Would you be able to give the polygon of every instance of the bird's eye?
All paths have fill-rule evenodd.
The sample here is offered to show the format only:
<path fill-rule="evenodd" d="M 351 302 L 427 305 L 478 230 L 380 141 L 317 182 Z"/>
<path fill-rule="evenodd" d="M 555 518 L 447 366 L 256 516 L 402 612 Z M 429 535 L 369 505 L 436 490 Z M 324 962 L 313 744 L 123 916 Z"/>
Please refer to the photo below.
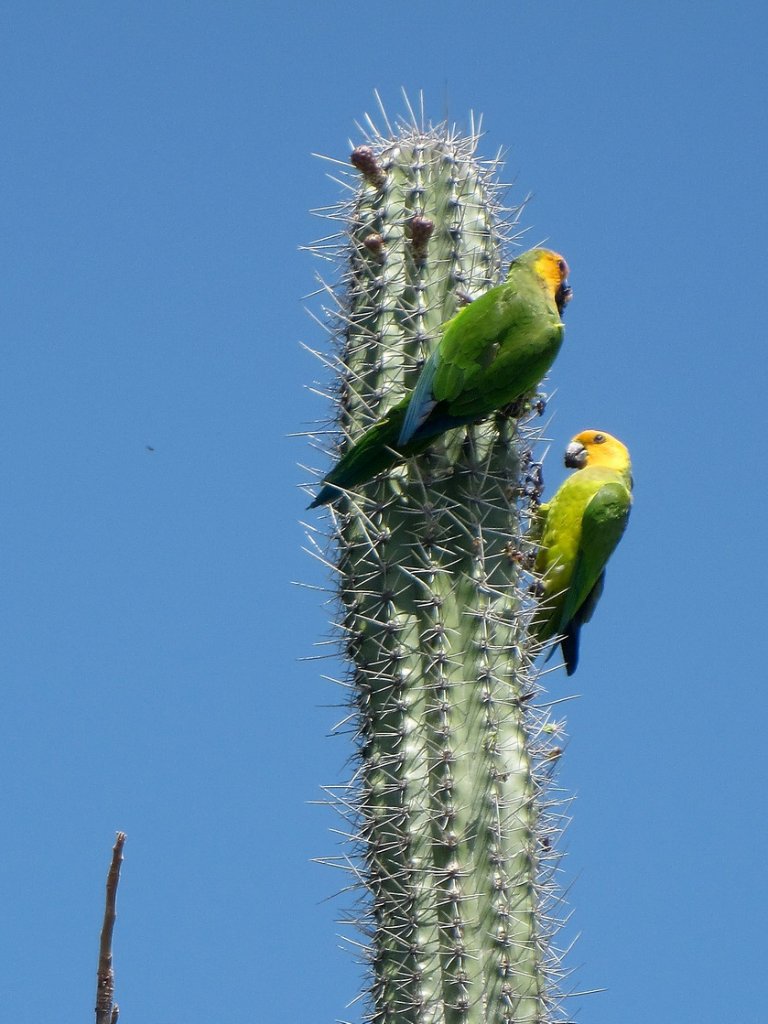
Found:
<path fill-rule="evenodd" d="M 593 442 L 597 444 L 601 444 L 605 442 L 606 439 L 604 434 L 600 433 L 596 433 L 593 438 Z"/>
<path fill-rule="evenodd" d="M 557 264 L 559 272 L 563 277 L 567 276 L 568 269 L 567 265 L 563 259 L 559 259 Z"/>

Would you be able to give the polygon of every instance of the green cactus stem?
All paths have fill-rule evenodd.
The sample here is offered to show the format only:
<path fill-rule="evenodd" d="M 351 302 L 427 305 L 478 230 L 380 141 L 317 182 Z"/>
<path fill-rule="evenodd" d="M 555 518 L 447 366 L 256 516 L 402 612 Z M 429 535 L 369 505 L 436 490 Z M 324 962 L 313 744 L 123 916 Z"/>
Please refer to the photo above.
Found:
<path fill-rule="evenodd" d="M 360 924 L 366 938 L 371 975 L 366 1019 L 379 1024 L 525 1024 L 555 1020 L 560 959 L 551 943 L 555 812 L 548 804 L 547 783 L 557 756 L 547 712 L 534 706 L 537 691 L 527 630 L 530 605 L 524 518 L 537 483 L 530 450 L 536 434 L 534 400 L 524 410 L 446 434 L 424 453 L 335 502 L 320 518 L 330 526 L 330 546 L 315 541 L 335 573 L 338 630 L 349 667 L 357 756 L 355 776 L 333 794 L 348 819 L 353 852 L 342 857 L 364 891 Z M 380 134 L 373 126 L 351 156 L 351 199 L 329 213 L 343 224 L 340 237 L 319 244 L 342 260 L 342 280 L 327 290 L 336 355 L 324 359 L 336 373 L 334 423 L 342 450 L 411 388 L 444 323 L 462 304 L 498 283 L 519 211 L 501 209 L 496 161 L 482 162 L 476 155 L 479 132 L 467 135 L 414 118 Z"/>

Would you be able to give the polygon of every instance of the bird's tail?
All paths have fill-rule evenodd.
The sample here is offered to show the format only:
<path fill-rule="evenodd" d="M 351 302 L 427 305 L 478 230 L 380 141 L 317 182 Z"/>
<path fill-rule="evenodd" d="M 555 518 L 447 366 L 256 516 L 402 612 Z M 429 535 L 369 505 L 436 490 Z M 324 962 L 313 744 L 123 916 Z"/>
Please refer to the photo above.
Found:
<path fill-rule="evenodd" d="M 572 622 L 563 634 L 558 637 L 556 642 L 552 643 L 544 659 L 545 664 L 552 658 L 559 644 L 568 677 L 573 675 L 578 665 L 581 623 Z"/>
<path fill-rule="evenodd" d="M 392 409 L 386 417 L 372 426 L 357 442 L 348 449 L 334 468 L 324 479 L 322 488 L 308 508 L 314 508 L 330 502 L 339 496 L 339 490 L 352 488 L 371 479 L 399 460 L 403 454 L 397 449 L 397 442 L 402 426 L 405 413 L 405 405 L 399 405 Z"/>
<path fill-rule="evenodd" d="M 578 665 L 579 655 L 579 646 L 581 622 L 572 622 L 561 639 L 560 644 L 567 675 L 570 676 L 574 674 Z"/>

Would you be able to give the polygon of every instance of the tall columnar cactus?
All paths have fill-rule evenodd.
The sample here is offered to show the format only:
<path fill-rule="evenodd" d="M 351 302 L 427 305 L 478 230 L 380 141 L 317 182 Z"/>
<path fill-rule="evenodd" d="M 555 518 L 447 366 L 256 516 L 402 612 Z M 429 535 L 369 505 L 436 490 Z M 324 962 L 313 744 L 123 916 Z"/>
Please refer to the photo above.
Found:
<path fill-rule="evenodd" d="M 555 816 L 545 800 L 546 783 L 558 751 L 548 742 L 554 728 L 536 702 L 532 655 L 526 631 L 530 600 L 523 526 L 536 478 L 530 452 L 533 412 L 522 410 L 523 421 L 499 413 L 493 421 L 445 434 L 426 453 L 399 466 L 329 508 L 332 556 L 318 540 L 318 549 L 333 562 L 338 588 L 338 626 L 347 656 L 357 741 L 357 769 L 349 783 L 334 793 L 351 822 L 353 854 L 342 858 L 366 892 L 362 920 L 371 967 L 368 1020 L 383 1024 L 518 1024 L 553 1020 L 560 958 L 551 945 Z M 373 126 L 351 156 L 353 198 L 328 213 L 343 222 L 340 236 L 318 243 L 324 255 L 335 249 L 344 270 L 330 311 L 337 352 L 325 361 L 336 369 L 336 422 L 343 449 L 410 389 L 443 324 L 464 302 L 500 282 L 503 252 L 518 212 L 500 208 L 495 161 L 483 163 L 476 158 L 477 133 L 463 138 L 443 125 L 433 128 L 415 120 L 380 134 Z"/>

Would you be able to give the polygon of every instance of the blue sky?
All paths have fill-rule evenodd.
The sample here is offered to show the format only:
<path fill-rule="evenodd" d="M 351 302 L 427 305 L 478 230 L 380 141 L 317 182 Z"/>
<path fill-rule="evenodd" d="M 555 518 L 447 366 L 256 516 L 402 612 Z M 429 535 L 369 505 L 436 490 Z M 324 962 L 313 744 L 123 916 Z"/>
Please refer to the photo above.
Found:
<path fill-rule="evenodd" d="M 298 343 L 321 340 L 302 307 L 317 268 L 299 247 L 328 231 L 309 211 L 337 198 L 314 151 L 345 159 L 355 120 L 374 108 L 376 87 L 392 115 L 403 111 L 399 90 L 424 91 L 428 114 L 466 124 L 470 109 L 484 113 L 486 156 L 505 146 L 512 202 L 533 191 L 523 224 L 568 256 L 574 289 L 565 346 L 552 374 L 550 492 L 562 479 L 559 454 L 571 435 L 588 425 L 616 432 L 633 450 L 637 502 L 574 678 L 549 677 L 553 695 L 581 694 L 567 705 L 569 737 L 560 783 L 575 795 L 563 869 L 573 913 L 575 989 L 608 988 L 572 1002 L 569 1012 L 588 1022 L 761 1020 L 766 901 L 764 878 L 766 651 L 763 525 L 766 369 L 762 293 L 767 272 L 765 6 L 755 3 L 427 3 L 38 3 L 6 3 L 0 21 L 2 455 L 0 627 L 0 907 L 0 991 L 6 1020 L 86 1019 L 92 1008 L 103 883 L 115 829 L 128 833 L 115 946 L 118 996 L 125 1022 L 358 1019 L 356 963 L 337 941 L 342 903 L 327 900 L 341 881 L 309 859 L 336 851 L 332 814 L 307 803 L 344 776 L 348 741 L 328 738 L 341 696 L 320 674 L 332 666 L 300 661 L 325 634 L 329 609 L 291 580 L 322 583 L 321 571 L 301 552 L 305 446 L 290 436 L 327 411 L 305 388 L 318 371 Z"/>

